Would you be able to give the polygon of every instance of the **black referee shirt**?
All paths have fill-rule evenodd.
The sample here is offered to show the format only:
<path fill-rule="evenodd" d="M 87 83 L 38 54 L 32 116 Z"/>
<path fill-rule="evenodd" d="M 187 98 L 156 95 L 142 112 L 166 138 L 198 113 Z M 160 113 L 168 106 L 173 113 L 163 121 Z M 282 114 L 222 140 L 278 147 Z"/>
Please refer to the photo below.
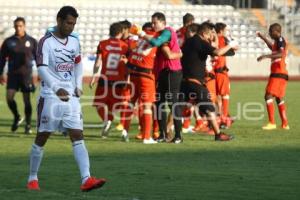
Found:
<path fill-rule="evenodd" d="M 24 75 L 32 73 L 33 60 L 37 59 L 36 58 L 37 41 L 33 38 L 30 36 L 26 34 L 24 37 L 20 38 L 14 35 L 4 40 L 4 41 L 1 47 L 0 56 L 0 74 L 2 74 L 7 58 L 8 60 L 8 74 L 24 74 Z"/>
<path fill-rule="evenodd" d="M 209 55 L 213 55 L 215 48 L 210 45 L 209 43 L 204 40 L 202 40 L 197 34 L 194 36 L 186 40 L 182 48 L 183 57 L 182 57 L 181 61 L 183 69 L 183 78 L 188 79 L 186 78 L 191 78 L 199 80 L 200 82 L 204 82 L 206 65 L 206 60 L 208 56 Z"/>

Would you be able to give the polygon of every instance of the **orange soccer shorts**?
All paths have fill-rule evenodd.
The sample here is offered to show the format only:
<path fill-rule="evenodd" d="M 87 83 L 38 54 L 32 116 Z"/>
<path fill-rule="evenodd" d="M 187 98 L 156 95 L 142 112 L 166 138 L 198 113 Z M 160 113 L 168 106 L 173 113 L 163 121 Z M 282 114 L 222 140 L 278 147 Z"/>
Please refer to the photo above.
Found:
<path fill-rule="evenodd" d="M 108 87 L 100 86 L 98 85 L 96 89 L 95 96 L 93 104 L 93 106 L 103 106 L 107 105 L 109 110 L 114 109 L 112 108 L 117 108 L 122 105 L 122 101 L 123 103 L 129 95 L 130 96 L 128 87 Z"/>
<path fill-rule="evenodd" d="M 156 91 L 155 88 L 155 79 L 153 74 L 142 75 L 136 74 L 131 74 L 130 77 L 131 82 L 133 85 L 131 90 L 131 94 L 133 98 L 134 102 L 135 101 L 139 98 L 140 102 L 145 103 L 153 103 L 155 100 Z"/>
<path fill-rule="evenodd" d="M 276 78 L 270 77 L 266 89 L 266 93 L 269 94 L 270 94 L 275 97 L 281 98 L 285 96 L 286 87 L 287 85 L 287 81 L 284 79 L 280 78 Z"/>
<path fill-rule="evenodd" d="M 216 94 L 219 95 L 223 96 L 231 94 L 230 93 L 230 83 L 228 73 L 216 73 Z"/>

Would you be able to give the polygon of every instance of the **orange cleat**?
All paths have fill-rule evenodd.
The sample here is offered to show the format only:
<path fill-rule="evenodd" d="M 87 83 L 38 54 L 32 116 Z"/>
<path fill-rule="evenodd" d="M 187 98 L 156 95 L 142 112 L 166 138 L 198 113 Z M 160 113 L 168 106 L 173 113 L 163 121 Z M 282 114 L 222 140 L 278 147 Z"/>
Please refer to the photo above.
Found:
<path fill-rule="evenodd" d="M 94 177 L 90 177 L 84 182 L 86 183 L 82 184 L 80 188 L 82 192 L 87 192 L 94 189 L 102 187 L 106 182 L 106 180 L 101 178 L 99 179 L 98 179 Z"/>
<path fill-rule="evenodd" d="M 31 180 L 33 181 L 29 181 L 27 184 L 27 189 L 30 190 L 40 190 L 38 182 L 38 180 Z"/>

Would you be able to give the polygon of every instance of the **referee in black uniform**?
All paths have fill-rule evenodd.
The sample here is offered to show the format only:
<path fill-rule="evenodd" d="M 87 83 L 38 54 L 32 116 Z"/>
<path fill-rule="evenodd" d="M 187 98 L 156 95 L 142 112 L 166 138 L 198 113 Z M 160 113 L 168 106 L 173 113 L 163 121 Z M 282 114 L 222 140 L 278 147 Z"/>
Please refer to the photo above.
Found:
<path fill-rule="evenodd" d="M 15 132 L 20 124 L 23 120 L 18 111 L 16 102 L 14 99 L 16 92 L 20 90 L 23 94 L 23 99 L 25 106 L 25 121 L 26 119 L 25 133 L 27 134 L 31 133 L 31 122 L 32 108 L 30 100 L 30 92 L 34 91 L 34 86 L 32 78 L 32 73 L 33 61 L 37 59 L 35 55 L 37 46 L 37 41 L 25 32 L 25 19 L 22 17 L 17 17 L 14 21 L 15 34 L 10 37 L 5 39 L 2 45 L 0 53 L 0 82 L 2 86 L 4 83 L 4 79 L 3 72 L 6 61 L 8 60 L 7 85 L 7 90 L 6 97 L 7 103 L 10 109 L 14 116 L 14 121 L 11 127 L 11 131 Z"/>
<path fill-rule="evenodd" d="M 232 139 L 232 136 L 220 132 L 219 128 L 216 121 L 215 108 L 212 103 L 210 99 L 210 95 L 208 90 L 205 85 L 205 76 L 206 60 L 208 55 L 215 56 L 219 56 L 224 54 L 233 48 L 237 48 L 237 45 L 233 42 L 225 47 L 220 49 L 216 49 L 211 46 L 210 42 L 211 34 L 213 34 L 213 28 L 210 23 L 205 22 L 200 25 L 198 25 L 197 32 L 194 36 L 186 40 L 183 46 L 182 50 L 183 56 L 181 60 L 183 69 L 183 79 L 181 87 L 181 92 L 184 93 L 185 101 L 193 100 L 199 108 L 200 112 L 207 115 L 209 121 L 215 133 L 215 140 L 222 141 L 227 141 Z"/>

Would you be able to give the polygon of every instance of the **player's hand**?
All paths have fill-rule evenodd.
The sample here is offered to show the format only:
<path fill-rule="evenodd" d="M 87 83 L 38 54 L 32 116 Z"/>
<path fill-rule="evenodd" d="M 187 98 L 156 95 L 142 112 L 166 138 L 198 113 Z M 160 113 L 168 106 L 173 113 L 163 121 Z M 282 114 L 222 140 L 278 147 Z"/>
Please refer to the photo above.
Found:
<path fill-rule="evenodd" d="M 4 85 L 5 81 L 4 76 L 2 75 L 0 75 L 0 85 Z"/>
<path fill-rule="evenodd" d="M 61 88 L 57 90 L 56 94 L 60 99 L 60 100 L 65 102 L 69 101 L 69 95 L 70 95 L 65 89 Z"/>
<path fill-rule="evenodd" d="M 90 89 L 92 89 L 95 83 L 95 81 L 96 77 L 94 75 L 91 80 L 89 85 Z"/>
<path fill-rule="evenodd" d="M 137 35 L 142 37 L 145 36 L 145 33 L 139 25 L 134 24 L 130 27 L 129 32 L 130 33 L 134 35 Z"/>
<path fill-rule="evenodd" d="M 262 38 L 263 36 L 263 34 L 261 32 L 257 31 L 256 33 L 257 37 L 258 37 Z"/>
<path fill-rule="evenodd" d="M 78 97 L 82 96 L 83 93 L 82 90 L 76 87 L 74 92 L 75 92 L 76 97 Z"/>
<path fill-rule="evenodd" d="M 262 55 L 258 57 L 257 60 L 259 62 L 266 58 L 266 56 L 264 55 Z"/>

